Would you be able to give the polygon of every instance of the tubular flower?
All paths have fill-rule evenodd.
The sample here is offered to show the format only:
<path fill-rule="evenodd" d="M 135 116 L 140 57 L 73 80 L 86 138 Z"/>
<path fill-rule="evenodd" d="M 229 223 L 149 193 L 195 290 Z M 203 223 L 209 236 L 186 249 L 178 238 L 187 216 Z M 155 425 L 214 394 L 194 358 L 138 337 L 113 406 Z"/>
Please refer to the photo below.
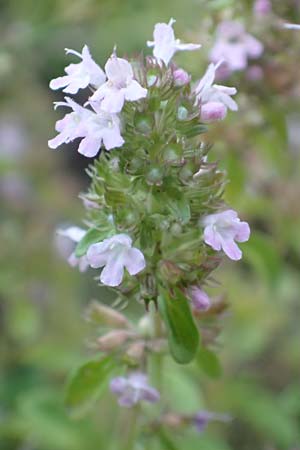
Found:
<path fill-rule="evenodd" d="M 83 107 L 71 99 L 66 97 L 66 102 L 59 102 L 55 106 L 66 106 L 72 109 L 71 113 L 66 114 L 64 118 L 56 122 L 56 130 L 59 134 L 54 138 L 48 141 L 49 147 L 54 149 L 62 144 L 71 142 L 77 138 L 83 138 L 78 148 L 78 152 L 87 157 L 94 157 L 101 148 L 102 142 L 106 150 L 122 146 L 124 141 L 120 133 L 120 123 L 119 118 L 115 115 L 104 112 L 99 110 L 95 112 L 89 109 Z"/>
<path fill-rule="evenodd" d="M 241 222 L 234 210 L 227 210 L 222 212 L 206 216 L 202 222 L 204 226 L 204 242 L 217 251 L 223 250 L 228 257 L 233 260 L 239 260 L 242 256 L 242 252 L 234 241 L 243 242 L 248 241 L 250 234 L 250 229 L 247 222 Z"/>
<path fill-rule="evenodd" d="M 125 407 L 129 408 L 133 406 L 141 401 L 146 401 L 152 403 L 158 402 L 160 398 L 159 392 L 148 384 L 148 380 L 146 375 L 142 373 L 133 373 L 127 377 L 117 377 L 111 380 L 110 384 L 110 388 L 113 393 L 117 395 L 119 405 Z"/>
<path fill-rule="evenodd" d="M 180 39 L 175 39 L 173 25 L 176 21 L 172 18 L 171 18 L 168 24 L 164 23 L 157 23 L 154 28 L 153 37 L 154 41 L 147 41 L 148 47 L 153 47 L 153 54 L 158 60 L 162 60 L 167 66 L 174 55 L 178 51 L 185 51 L 183 50 L 191 51 L 199 49 L 202 46 L 198 44 L 187 44 L 181 43 Z"/>
<path fill-rule="evenodd" d="M 73 54 L 79 57 L 82 61 L 76 64 L 71 64 L 64 69 L 67 75 L 51 80 L 50 85 L 49 85 L 51 89 L 56 90 L 62 88 L 64 92 L 71 94 L 76 94 L 78 90 L 83 89 L 90 85 L 97 88 L 103 84 L 106 78 L 105 74 L 99 65 L 92 59 L 88 46 L 85 45 L 80 53 L 70 49 L 65 49 L 67 54 Z"/>
<path fill-rule="evenodd" d="M 80 228 L 75 226 L 71 227 L 57 230 L 57 233 L 61 236 L 65 237 L 69 239 L 75 243 L 78 243 L 83 237 L 86 233 L 86 230 Z M 73 267 L 79 266 L 78 267 L 81 273 L 87 270 L 89 266 L 89 264 L 85 255 L 81 257 L 76 257 L 74 250 L 69 257 L 68 260 L 69 264 Z"/>
<path fill-rule="evenodd" d="M 215 63 L 224 58 L 227 67 L 232 71 L 243 70 L 247 67 L 248 59 L 260 57 L 263 51 L 263 45 L 255 38 L 246 32 L 242 24 L 232 21 L 225 21 L 220 24 L 217 30 L 217 37 L 216 42 L 210 53 L 210 60 Z"/>
<path fill-rule="evenodd" d="M 139 249 L 132 247 L 132 240 L 127 234 L 118 234 L 110 238 L 106 239 L 102 242 L 91 245 L 87 252 L 87 258 L 89 263 L 92 268 L 97 268 L 104 267 L 101 273 L 100 280 L 103 284 L 112 287 L 119 286 L 122 282 L 124 274 L 124 269 L 126 268 L 130 275 L 135 275 L 144 269 L 146 265 L 144 256 Z"/>
<path fill-rule="evenodd" d="M 143 88 L 134 78 L 132 67 L 128 61 L 113 54 L 106 63 L 105 70 L 108 80 L 91 96 L 90 100 L 91 104 L 101 102 L 101 109 L 110 113 L 117 113 L 121 111 L 125 101 L 136 101 L 147 96 L 147 89 Z"/>
<path fill-rule="evenodd" d="M 227 109 L 234 111 L 238 111 L 238 104 L 230 97 L 238 92 L 236 88 L 213 84 L 218 67 L 222 64 L 222 60 L 216 65 L 210 64 L 206 72 L 195 88 L 196 99 L 200 103 L 201 109 L 201 119 L 206 122 L 224 119 L 227 113 Z"/>

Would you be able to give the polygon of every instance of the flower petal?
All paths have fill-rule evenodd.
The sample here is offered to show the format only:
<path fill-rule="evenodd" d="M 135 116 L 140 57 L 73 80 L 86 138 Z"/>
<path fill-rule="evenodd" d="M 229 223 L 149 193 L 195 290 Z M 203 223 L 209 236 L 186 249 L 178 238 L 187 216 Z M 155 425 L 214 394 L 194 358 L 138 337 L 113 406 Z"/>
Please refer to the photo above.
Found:
<path fill-rule="evenodd" d="M 101 146 L 101 139 L 88 136 L 81 141 L 81 142 L 78 148 L 78 153 L 79 153 L 87 157 L 94 157 L 98 153 Z"/>
<path fill-rule="evenodd" d="M 133 71 L 131 66 L 129 62 L 123 58 L 119 58 L 114 55 L 112 55 L 108 60 L 105 66 L 105 71 L 108 78 L 112 83 L 120 87 L 124 87 L 126 85 L 127 81 L 133 78 Z"/>
<path fill-rule="evenodd" d="M 242 252 L 234 241 L 233 239 L 227 239 L 229 240 L 222 239 L 222 248 L 225 254 L 231 259 L 237 261 L 235 260 L 240 260 L 242 257 Z"/>
<path fill-rule="evenodd" d="M 114 252 L 109 252 L 108 258 L 105 266 L 101 273 L 100 277 L 100 281 L 105 285 L 113 287 L 119 286 L 123 280 L 124 270 L 123 255 L 116 251 Z"/>
<path fill-rule="evenodd" d="M 130 248 L 127 252 L 125 257 L 124 260 L 124 264 L 130 275 L 134 275 L 138 273 L 143 270 L 146 266 L 146 264 L 145 259 L 143 254 L 139 249 L 135 248 Z"/>
<path fill-rule="evenodd" d="M 124 91 L 125 95 L 125 99 L 129 101 L 134 101 L 138 100 L 147 96 L 147 89 L 143 88 L 137 81 L 133 80 L 132 80 L 130 84 L 128 85 Z"/>
<path fill-rule="evenodd" d="M 99 243 L 93 244 L 88 248 L 86 256 L 89 263 L 92 268 L 99 268 L 104 266 L 107 262 L 109 255 L 110 250 L 109 249 L 109 244 L 108 239 L 104 241 Z"/>

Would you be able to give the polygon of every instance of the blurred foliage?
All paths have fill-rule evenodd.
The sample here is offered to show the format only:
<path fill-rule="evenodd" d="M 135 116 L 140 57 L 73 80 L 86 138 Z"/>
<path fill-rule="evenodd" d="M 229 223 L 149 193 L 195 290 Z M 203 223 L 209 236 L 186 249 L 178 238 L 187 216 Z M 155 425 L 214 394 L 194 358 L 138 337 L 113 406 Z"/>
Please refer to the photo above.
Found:
<path fill-rule="evenodd" d="M 223 318 L 224 331 L 218 341 L 218 360 L 208 352 L 201 360 L 202 367 L 193 362 L 184 369 L 168 359 L 164 369 L 164 388 L 170 407 L 188 414 L 200 408 L 229 413 L 233 418 L 232 423 L 212 425 L 201 436 L 192 430 L 182 435 L 167 431 L 150 441 L 153 449 L 228 450 L 290 450 L 300 448 L 299 326 L 300 258 L 300 139 L 299 132 L 300 110 L 299 66 L 300 34 L 278 29 L 268 22 L 258 23 L 252 16 L 252 1 L 218 0 L 159 1 L 155 0 L 1 0 L 0 5 L 0 196 L 1 200 L 0 221 L 0 446 L 1 450 L 86 450 L 98 448 L 118 449 L 118 439 L 128 420 L 108 393 L 103 394 L 93 413 L 75 422 L 63 406 L 64 387 L 68 373 L 86 357 L 85 341 L 88 331 L 82 317 L 83 306 L 93 297 L 109 303 L 111 293 L 98 288 L 91 273 L 83 275 L 68 267 L 55 243 L 55 230 L 60 224 L 78 217 L 83 212 L 77 193 L 86 187 L 87 181 L 84 171 L 88 163 L 69 146 L 60 153 L 47 150 L 47 139 L 52 136 L 55 117 L 51 104 L 61 94 L 48 92 L 48 80 L 61 73 L 65 64 L 64 47 L 79 49 L 86 43 L 90 46 L 95 59 L 103 63 L 117 42 L 119 54 L 146 51 L 145 40 L 151 38 L 154 22 L 176 17 L 177 35 L 204 45 L 199 54 L 182 54 L 176 59 L 198 77 L 205 71 L 207 55 L 213 43 L 215 26 L 223 18 L 240 18 L 265 45 L 265 53 L 260 62 L 264 76 L 260 81 L 249 81 L 244 72 L 233 75 L 227 83 L 238 87 L 240 111 L 237 115 L 232 114 L 216 128 L 210 138 L 215 144 L 214 151 L 231 178 L 226 193 L 228 201 L 251 225 L 253 236 L 243 247 L 245 257 L 241 264 L 226 263 L 214 276 L 221 281 L 220 287 L 211 289 L 212 296 L 225 293 L 232 307 Z M 273 10 L 277 17 L 292 22 L 300 22 L 300 6 L 298 0 L 273 1 Z M 143 312 L 139 305 L 129 305 L 129 312 L 136 320 Z M 142 438 L 137 449 L 147 448 L 148 440 Z M 117 428 L 117 417 L 122 414 L 122 429 Z"/>

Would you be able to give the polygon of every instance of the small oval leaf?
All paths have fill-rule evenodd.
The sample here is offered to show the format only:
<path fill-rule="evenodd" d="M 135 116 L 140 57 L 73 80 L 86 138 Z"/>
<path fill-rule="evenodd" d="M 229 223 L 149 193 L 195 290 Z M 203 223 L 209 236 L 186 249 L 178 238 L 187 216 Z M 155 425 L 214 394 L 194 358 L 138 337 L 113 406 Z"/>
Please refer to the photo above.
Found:
<path fill-rule="evenodd" d="M 161 293 L 158 299 L 158 303 L 159 309 L 167 328 L 169 345 L 171 353 L 176 362 L 182 364 L 186 364 L 193 360 L 197 352 L 199 343 L 199 332 L 194 322 L 188 301 L 179 289 L 175 289 L 175 296 L 171 297 L 165 290 L 161 290 Z"/>
<path fill-rule="evenodd" d="M 85 414 L 90 409 L 101 394 L 106 384 L 107 379 L 114 369 L 116 365 L 111 356 L 107 356 L 100 359 L 88 361 L 77 369 L 71 377 L 66 390 L 65 403 L 71 415 L 75 417 L 79 417 Z"/>

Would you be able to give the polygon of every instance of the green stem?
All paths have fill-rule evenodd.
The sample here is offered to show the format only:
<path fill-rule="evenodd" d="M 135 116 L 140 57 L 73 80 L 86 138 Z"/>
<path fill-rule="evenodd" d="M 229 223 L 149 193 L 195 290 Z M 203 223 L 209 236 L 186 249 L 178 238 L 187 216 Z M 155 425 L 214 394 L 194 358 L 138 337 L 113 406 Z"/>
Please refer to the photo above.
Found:
<path fill-rule="evenodd" d="M 152 358 L 152 365 L 153 377 L 155 386 L 161 393 L 163 386 L 163 355 L 160 353 L 153 353 Z M 154 328 L 155 338 L 160 339 L 163 335 L 162 322 L 158 311 L 153 309 L 152 313 L 152 317 Z"/>
<path fill-rule="evenodd" d="M 126 424 L 126 429 L 125 442 L 123 442 L 122 446 L 122 450 L 134 450 L 137 435 L 138 421 L 138 417 L 140 413 L 140 410 L 138 406 L 137 406 L 131 410 L 129 420 Z"/>

